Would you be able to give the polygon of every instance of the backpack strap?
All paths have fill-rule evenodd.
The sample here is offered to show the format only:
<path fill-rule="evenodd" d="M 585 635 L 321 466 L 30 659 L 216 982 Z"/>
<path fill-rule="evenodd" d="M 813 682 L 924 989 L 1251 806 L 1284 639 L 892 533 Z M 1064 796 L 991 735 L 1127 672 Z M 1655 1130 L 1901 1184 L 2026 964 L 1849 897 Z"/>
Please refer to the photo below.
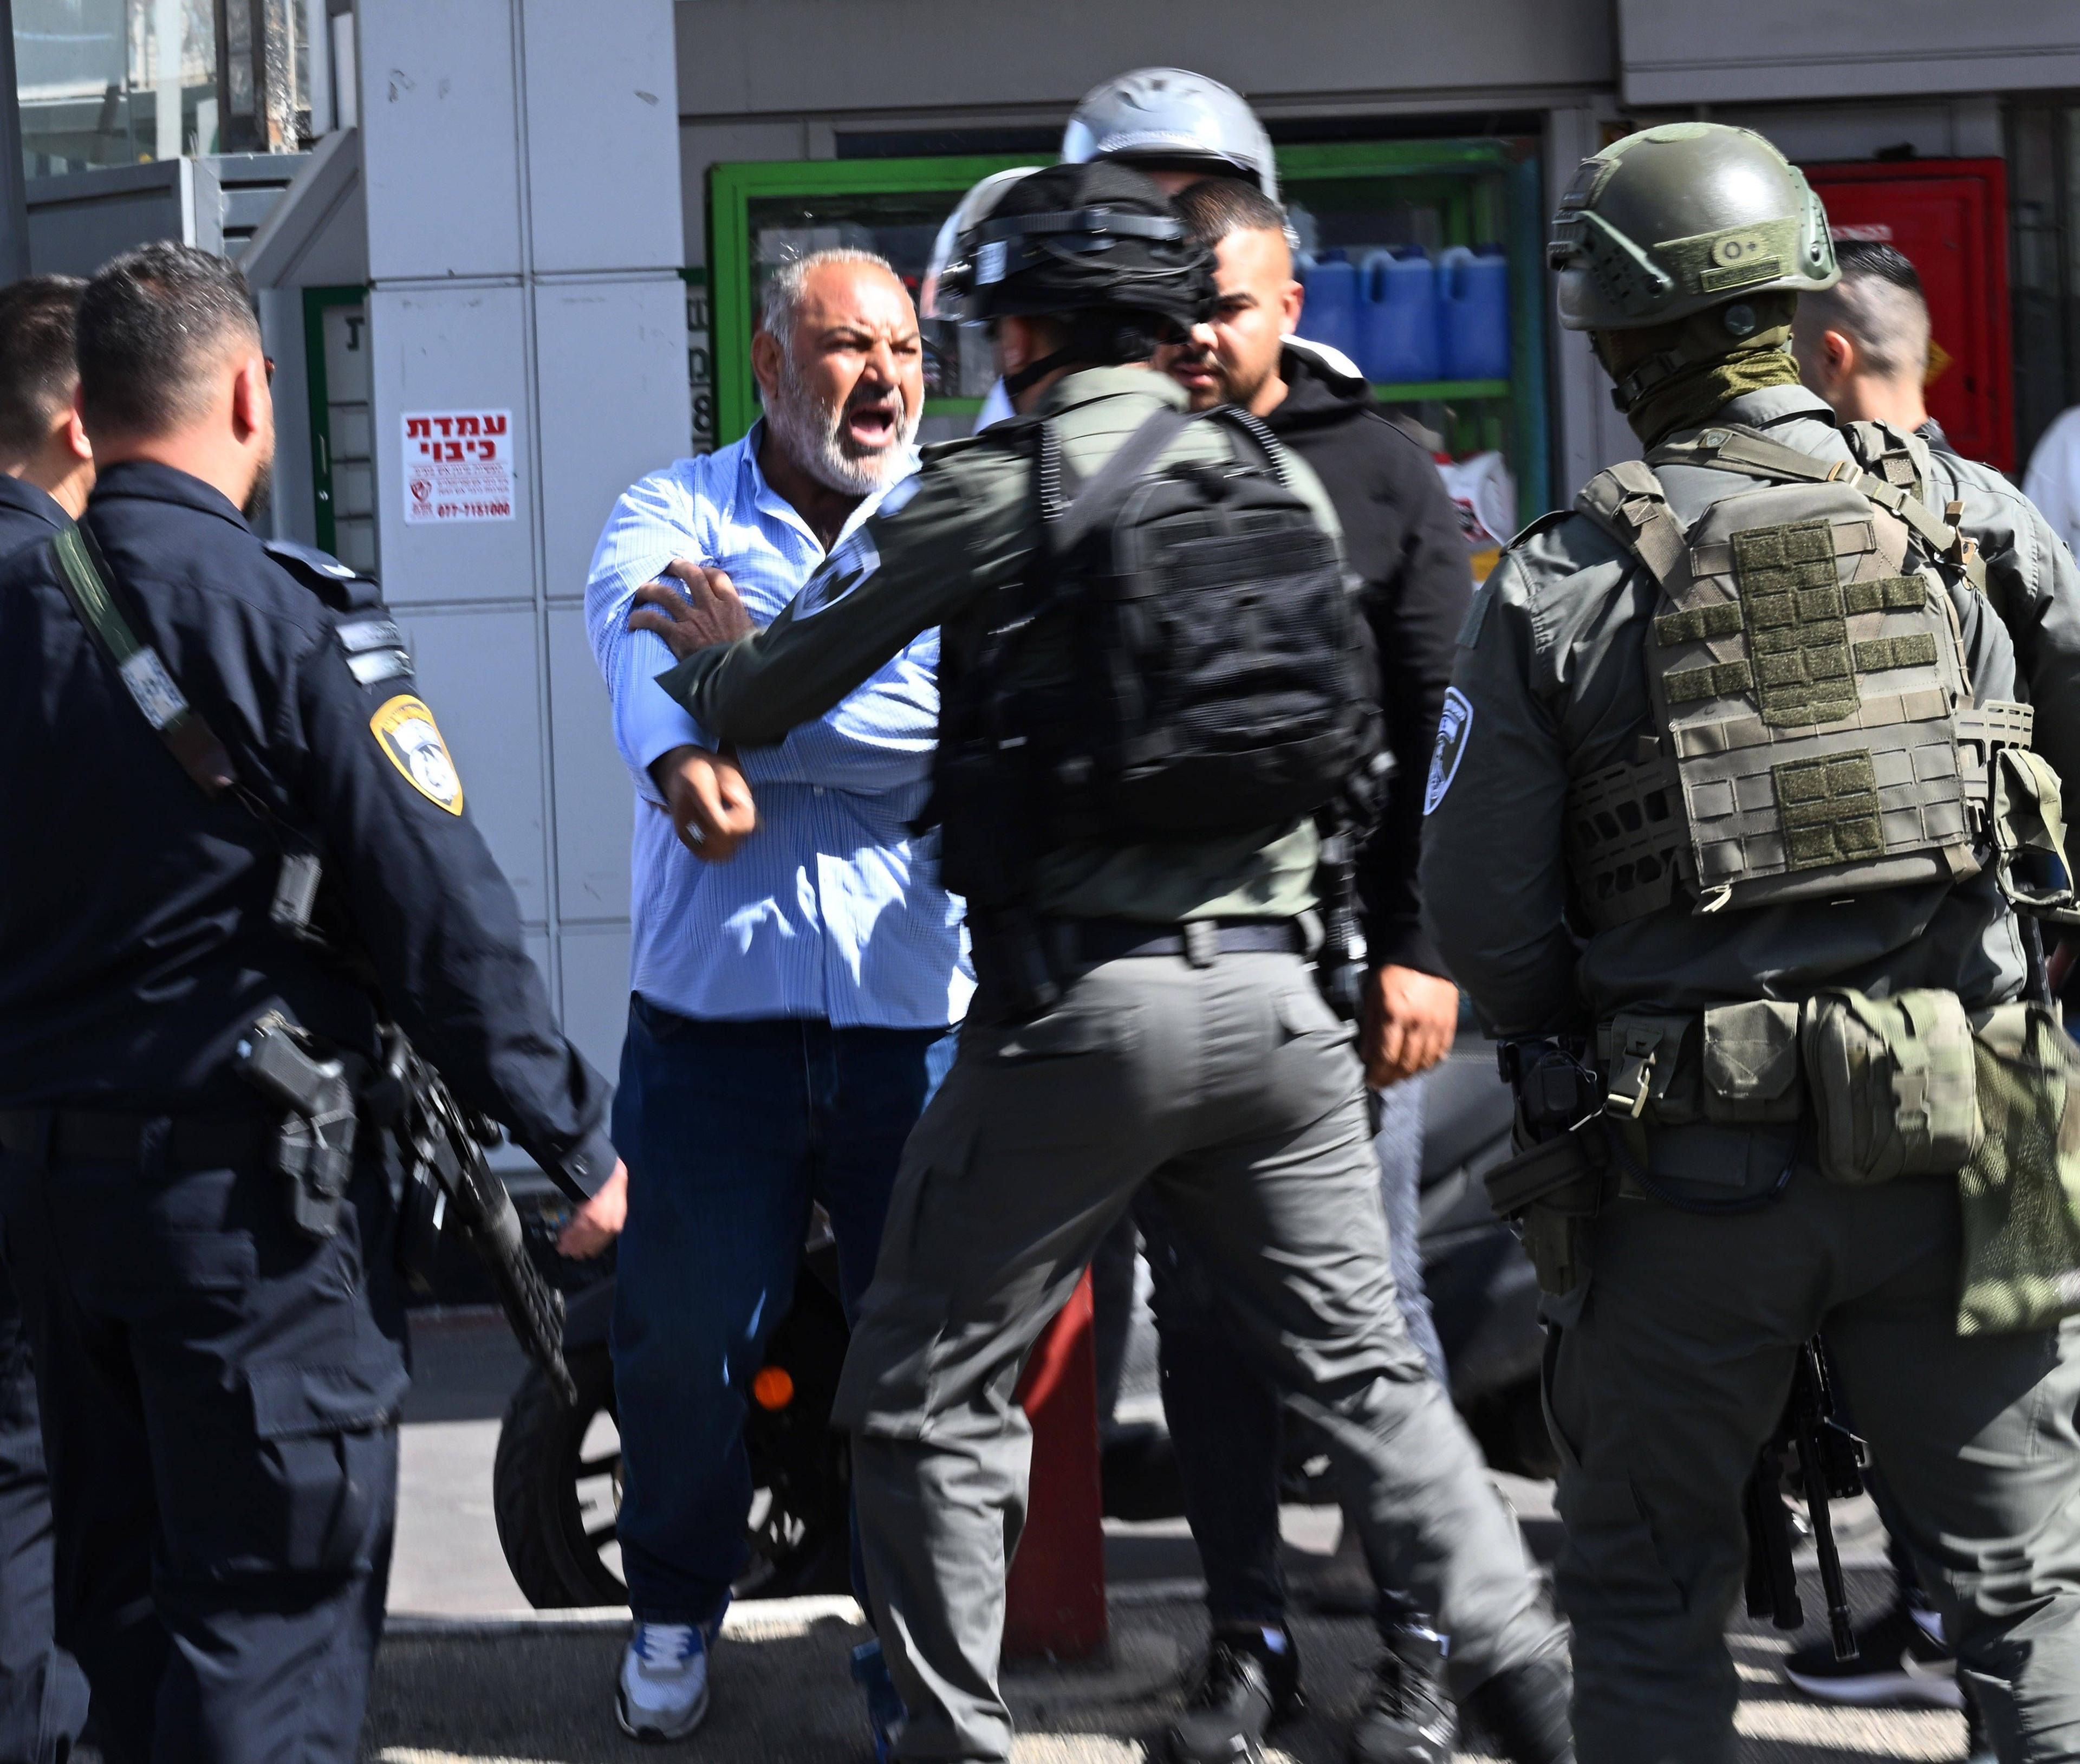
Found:
<path fill-rule="evenodd" d="M 1193 420 L 1206 421 L 1231 429 L 1251 444 L 1282 486 L 1291 488 L 1285 451 L 1263 419 L 1239 405 L 1222 404 L 1193 414 Z"/>
<path fill-rule="evenodd" d="M 1666 493 L 1651 468 L 1643 460 L 1628 460 L 1599 472 L 1586 484 L 1576 498 L 1575 509 L 1596 523 L 1641 560 L 1667 597 L 1679 607 L 1685 603 L 1692 581 L 1688 533 L 1669 506 Z"/>
<path fill-rule="evenodd" d="M 1936 556 L 1958 569 L 1975 593 L 1986 593 L 1986 572 L 1975 544 L 1955 523 L 1962 512 L 1959 503 L 1946 508 L 1948 521 L 1938 517 L 1916 494 L 1868 469 L 1859 456 L 1846 461 L 1826 461 L 1749 430 L 1730 426 L 1703 429 L 1689 439 L 1664 443 L 1648 456 L 1655 464 L 1681 464 L 1730 470 L 1768 481 L 1850 482 L 1877 504 L 1903 521 Z M 1926 448 L 1918 461 L 1909 451 L 1909 461 L 1925 471 Z"/>
<path fill-rule="evenodd" d="M 1060 502 L 1062 460 L 1059 434 L 1051 421 L 1042 429 L 1041 471 L 1042 510 L 1049 527 L 1050 547 L 1057 556 L 1066 555 L 1096 527 L 1114 519 L 1146 471 L 1184 430 L 1191 419 L 1189 414 L 1165 404 L 1149 415 L 1064 505 Z"/>
<path fill-rule="evenodd" d="M 1895 487 L 1906 489 L 1926 504 L 1931 471 L 1930 448 L 1919 437 L 1885 422 L 1859 420 L 1844 426 L 1842 432 L 1851 452 L 1866 469 Z"/>

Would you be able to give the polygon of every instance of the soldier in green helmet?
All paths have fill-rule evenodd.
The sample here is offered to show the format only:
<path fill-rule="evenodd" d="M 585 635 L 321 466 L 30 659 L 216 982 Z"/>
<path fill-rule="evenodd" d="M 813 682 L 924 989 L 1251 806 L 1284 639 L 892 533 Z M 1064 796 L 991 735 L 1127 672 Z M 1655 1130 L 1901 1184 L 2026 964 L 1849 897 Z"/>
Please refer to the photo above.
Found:
<path fill-rule="evenodd" d="M 1784 1405 L 1802 1343 L 1822 1337 L 2003 1760 L 2080 1759 L 2080 1094 L 2029 915 L 2070 904 L 2059 779 L 2080 762 L 2080 579 L 2029 504 L 1989 474 L 1960 476 L 1901 430 L 1836 420 L 1799 382 L 1787 340 L 1797 296 L 1837 279 L 1824 212 L 1800 174 L 1759 135 L 1691 122 L 1634 133 L 1585 162 L 1562 201 L 1550 247 L 1563 324 L 1587 332 L 1644 450 L 1518 536 L 1470 610 L 1428 782 L 1422 881 L 1433 934 L 1518 1079 L 1521 1153 L 1490 1186 L 1524 1224 L 1554 1334 L 1547 1379 L 1567 1536 L 1558 1581 L 1575 1632 L 1576 1743 L 1584 1764 L 1730 1764 L 1738 1681 L 1722 1634 L 1743 1581 L 1742 1486 Z"/>

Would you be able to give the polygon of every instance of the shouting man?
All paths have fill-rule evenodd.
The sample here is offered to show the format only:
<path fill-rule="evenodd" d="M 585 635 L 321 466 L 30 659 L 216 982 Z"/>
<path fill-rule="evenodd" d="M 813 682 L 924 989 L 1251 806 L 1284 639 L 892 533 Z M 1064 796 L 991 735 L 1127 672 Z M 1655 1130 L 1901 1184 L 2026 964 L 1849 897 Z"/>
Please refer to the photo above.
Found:
<path fill-rule="evenodd" d="M 886 262 L 863 252 L 832 250 L 785 265 L 767 284 L 752 356 L 766 413 L 740 442 L 648 476 L 623 495 L 601 538 L 587 590 L 588 629 L 614 699 L 616 737 L 635 779 L 632 993 L 615 1122 L 631 1168 L 612 1343 L 626 1481 L 619 1528 L 635 1627 L 618 1684 L 617 1716 L 624 1732 L 655 1740 L 690 1732 L 708 1706 L 708 1651 L 744 1556 L 751 1484 L 742 1438 L 746 1393 L 772 1329 L 786 1313 L 813 1202 L 829 1214 L 849 1313 L 869 1283 L 901 1147 L 952 1056 L 952 1031 L 972 989 L 962 947 L 961 910 L 915 855 L 908 825 L 925 805 L 937 718 L 936 632 L 918 636 L 832 709 L 777 745 L 739 755 L 721 748 L 655 684 L 673 657 L 655 634 L 668 618 L 635 603 L 678 598 L 657 578 L 726 569 L 761 624 L 786 607 L 832 550 L 909 477 L 923 395 L 921 346 L 912 302 Z M 872 1644 L 856 1663 L 877 1725 L 900 1716 Z"/>

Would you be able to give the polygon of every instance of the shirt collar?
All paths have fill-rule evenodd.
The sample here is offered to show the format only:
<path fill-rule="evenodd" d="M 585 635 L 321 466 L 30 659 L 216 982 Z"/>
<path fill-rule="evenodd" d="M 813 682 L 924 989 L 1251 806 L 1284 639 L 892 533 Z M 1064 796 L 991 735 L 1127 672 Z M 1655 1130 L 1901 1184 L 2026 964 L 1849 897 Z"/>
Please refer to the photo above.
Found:
<path fill-rule="evenodd" d="M 69 519 L 63 507 L 40 487 L 27 481 L 0 472 L 0 504 L 36 518 L 55 529 L 61 529 L 69 523 Z"/>
<path fill-rule="evenodd" d="M 90 499 L 90 510 L 107 500 L 132 498 L 174 504 L 217 517 L 250 533 L 251 529 L 241 514 L 220 491 L 189 473 L 153 460 L 132 460 L 115 464 L 100 472 Z"/>
<path fill-rule="evenodd" d="M 750 506 L 765 516 L 791 526 L 822 553 L 822 544 L 795 506 L 770 485 L 757 461 L 766 426 L 765 418 L 760 416 L 740 444 L 743 450 L 740 467 L 741 489 Z M 918 469 L 920 452 L 914 445 L 907 450 L 905 473 L 864 498 L 851 511 L 837 537 L 833 550 L 873 515 L 887 494 Z"/>
<path fill-rule="evenodd" d="M 1770 387 L 1737 395 L 1714 414 L 1712 422 L 1724 420 L 1751 427 L 1768 426 L 1796 418 L 1810 418 L 1838 426 L 1836 415 L 1826 401 L 1801 384 Z M 1686 424 L 1685 428 L 1709 426 Z"/>

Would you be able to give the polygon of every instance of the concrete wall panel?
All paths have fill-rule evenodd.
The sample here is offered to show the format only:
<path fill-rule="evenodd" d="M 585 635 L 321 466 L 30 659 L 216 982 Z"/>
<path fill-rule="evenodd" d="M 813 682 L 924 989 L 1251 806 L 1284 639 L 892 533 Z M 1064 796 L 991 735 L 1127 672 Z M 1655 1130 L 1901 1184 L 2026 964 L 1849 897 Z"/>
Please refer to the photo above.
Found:
<path fill-rule="evenodd" d="M 534 592 L 532 436 L 526 379 L 523 296 L 518 287 L 438 287 L 374 290 L 370 297 L 369 342 L 375 417 L 374 437 L 381 581 L 390 603 L 522 598 Z M 513 518 L 425 523 L 406 520 L 405 418 L 427 412 L 510 412 L 506 440 L 512 453 Z"/>
<path fill-rule="evenodd" d="M 466 809 L 482 831 L 498 863 L 514 888 L 523 919 L 539 925 L 549 918 L 540 694 L 536 653 L 537 615 L 530 610 L 464 609 L 400 613 L 411 644 L 419 693 L 434 712 L 463 781 Z"/>
<path fill-rule="evenodd" d="M 526 143 L 533 267 L 539 273 L 617 269 L 676 269 L 682 261 L 676 162 L 677 110 L 672 19 L 666 8 L 652 4 L 608 6 L 535 4 L 522 7 L 527 97 Z"/>
<path fill-rule="evenodd" d="M 581 597 L 593 550 L 614 499 L 637 478 L 686 454 L 691 439 L 684 284 L 673 273 L 643 280 L 545 283 L 535 288 L 546 592 L 551 599 Z"/>
<path fill-rule="evenodd" d="M 1874 7 L 1865 0 L 1754 0 L 1737 7 L 1671 4 L 1666 0 L 1617 0 L 1624 97 L 1633 104 L 1762 103 L 1923 93 L 1969 92 L 2080 86 L 2080 9 L 2067 0 L 1979 0 L 1967 10 L 1924 3 Z"/>
<path fill-rule="evenodd" d="M 564 921 L 627 920 L 631 907 L 630 855 L 632 783 L 612 736 L 610 702 L 587 640 L 581 612 L 574 607 L 557 607 L 548 612 L 551 741 L 558 854 L 558 909 Z"/>
<path fill-rule="evenodd" d="M 837 8 L 821 0 L 681 0 L 677 8 L 681 105 L 685 116 L 718 118 L 791 112 L 835 112 L 1047 104 L 1067 111 L 1092 85 L 1128 67 L 1185 62 L 1264 103 L 1289 95 L 1459 90 L 1474 93 L 1607 82 L 1612 76 L 1609 13 L 1605 0 L 1466 0 L 1446 8 L 1405 0 L 1336 0 L 1269 9 L 1246 0 L 1201 0 L 1183 32 L 1175 10 L 1108 0 L 1064 0 L 1049 6 L 1009 6 L 988 0 L 850 0 Z M 1693 10 L 1667 7 L 1671 19 Z"/>
<path fill-rule="evenodd" d="M 560 941 L 564 1029 L 585 1057 L 612 1082 L 617 1077 L 628 1010 L 631 938 L 626 926 L 565 931 Z"/>
<path fill-rule="evenodd" d="M 357 8 L 361 116 L 372 277 L 378 282 L 400 277 L 515 275 L 522 267 L 511 0 L 363 0 Z"/>

